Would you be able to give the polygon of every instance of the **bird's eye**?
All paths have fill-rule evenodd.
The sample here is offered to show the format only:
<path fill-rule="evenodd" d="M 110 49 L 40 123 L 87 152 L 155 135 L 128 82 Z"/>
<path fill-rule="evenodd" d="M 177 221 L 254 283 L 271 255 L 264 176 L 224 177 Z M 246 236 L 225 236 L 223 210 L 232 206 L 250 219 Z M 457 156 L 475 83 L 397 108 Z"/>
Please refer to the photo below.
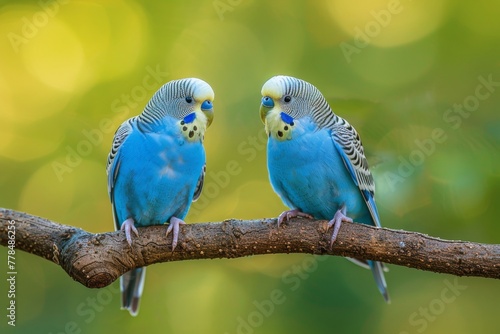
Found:
<path fill-rule="evenodd" d="M 186 102 L 188 103 L 192 103 L 193 99 L 191 96 L 187 96 L 185 99 Z"/>
<path fill-rule="evenodd" d="M 268 96 L 266 96 L 262 98 L 262 105 L 266 107 L 270 108 L 274 107 L 274 101 Z"/>
<path fill-rule="evenodd" d="M 201 108 L 203 110 L 208 110 L 212 109 L 212 102 L 208 100 L 206 100 L 202 103 Z"/>
<path fill-rule="evenodd" d="M 291 96 L 288 96 L 288 95 L 284 97 L 284 102 L 288 103 L 292 100 Z"/>

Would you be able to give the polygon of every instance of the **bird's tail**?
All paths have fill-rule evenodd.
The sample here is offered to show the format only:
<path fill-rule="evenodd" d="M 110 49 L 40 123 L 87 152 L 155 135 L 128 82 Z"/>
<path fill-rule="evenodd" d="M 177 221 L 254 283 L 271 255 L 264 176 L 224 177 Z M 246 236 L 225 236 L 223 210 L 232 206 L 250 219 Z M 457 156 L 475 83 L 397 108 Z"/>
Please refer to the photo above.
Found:
<path fill-rule="evenodd" d="M 143 291 L 145 276 L 146 268 L 142 267 L 141 268 L 137 268 L 123 274 L 120 280 L 121 289 L 122 297 L 122 309 L 128 309 L 132 316 L 136 316 L 138 313 L 140 297 L 141 297 Z"/>
<path fill-rule="evenodd" d="M 380 292 L 383 296 L 386 302 L 390 304 L 390 299 L 388 294 L 386 281 L 385 281 L 383 264 L 381 262 L 373 261 L 368 261 L 368 264 L 371 269 L 372 272 L 376 282 L 378 288 Z"/>

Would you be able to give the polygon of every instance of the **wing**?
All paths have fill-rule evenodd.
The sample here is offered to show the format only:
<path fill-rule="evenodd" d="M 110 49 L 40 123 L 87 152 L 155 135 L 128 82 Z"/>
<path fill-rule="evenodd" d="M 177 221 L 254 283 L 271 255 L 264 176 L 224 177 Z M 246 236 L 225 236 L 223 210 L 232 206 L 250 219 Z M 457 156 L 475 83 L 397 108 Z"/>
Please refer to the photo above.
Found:
<path fill-rule="evenodd" d="M 120 146 L 124 143 L 126 139 L 133 130 L 133 125 L 131 124 L 135 121 L 135 117 L 126 121 L 119 127 L 115 133 L 110 153 L 109 153 L 107 161 L 106 170 L 108 177 L 108 193 L 111 201 L 112 207 L 113 217 L 115 225 L 115 229 L 118 230 L 120 229 L 120 222 L 117 221 L 117 216 L 114 203 L 114 186 L 120 167 Z"/>
<path fill-rule="evenodd" d="M 197 183 L 192 201 L 194 202 L 200 197 L 202 189 L 204 184 L 204 180 L 206 171 L 206 164 L 204 164 L 202 169 L 201 174 L 199 178 Z"/>
<path fill-rule="evenodd" d="M 355 183 L 359 188 L 368 207 L 371 215 L 376 226 L 381 227 L 377 209 L 374 198 L 375 189 L 375 185 L 373 177 L 369 169 L 360 137 L 354 128 L 346 121 L 339 117 L 340 122 L 332 127 L 332 137 L 335 147 L 342 158 L 346 167 L 349 171 Z"/>

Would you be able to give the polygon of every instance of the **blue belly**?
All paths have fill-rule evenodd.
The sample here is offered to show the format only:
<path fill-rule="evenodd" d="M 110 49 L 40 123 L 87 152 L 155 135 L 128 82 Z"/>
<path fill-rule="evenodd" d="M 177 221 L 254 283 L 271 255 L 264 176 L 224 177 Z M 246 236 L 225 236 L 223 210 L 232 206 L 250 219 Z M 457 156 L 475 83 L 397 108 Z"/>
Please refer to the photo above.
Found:
<path fill-rule="evenodd" d="M 169 221 L 172 216 L 183 219 L 186 215 L 193 199 L 193 195 L 205 161 L 205 153 L 201 143 L 180 142 L 174 135 L 144 134 L 135 132 L 129 137 L 120 149 L 120 169 L 115 183 L 114 198 L 118 221 L 121 223 L 128 218 L 133 218 L 137 226 L 144 226 L 162 224 Z"/>
<path fill-rule="evenodd" d="M 359 189 L 355 184 L 342 159 L 335 149 L 329 130 L 324 130 L 306 132 L 294 137 L 290 140 L 280 141 L 271 136 L 268 141 L 268 168 L 272 186 L 288 207 L 308 213 L 319 219 L 332 219 L 336 211 L 344 204 L 347 208 L 347 215 L 358 222 L 374 225 L 372 219 Z"/>

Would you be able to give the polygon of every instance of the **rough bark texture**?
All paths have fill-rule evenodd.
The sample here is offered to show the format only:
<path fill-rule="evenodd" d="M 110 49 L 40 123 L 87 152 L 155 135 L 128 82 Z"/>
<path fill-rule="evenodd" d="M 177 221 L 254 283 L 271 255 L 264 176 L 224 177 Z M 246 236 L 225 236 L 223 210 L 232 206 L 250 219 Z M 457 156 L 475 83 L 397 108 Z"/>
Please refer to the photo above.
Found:
<path fill-rule="evenodd" d="M 162 262 L 199 259 L 232 258 L 261 254 L 302 253 L 343 256 L 374 260 L 424 270 L 461 276 L 476 276 L 500 279 L 500 245 L 483 244 L 471 242 L 443 240 L 418 233 L 371 227 L 363 224 L 343 223 L 333 248 L 328 247 L 332 230 L 327 230 L 327 221 L 302 219 L 295 219 L 277 228 L 276 219 L 265 219 L 248 221 L 231 219 L 216 223 L 201 223 L 181 226 L 178 246 L 173 253 L 171 247 L 172 236 L 165 238 L 166 226 L 155 226 L 138 229 L 140 237 L 134 237 L 132 247 L 128 246 L 123 232 L 114 232 L 94 234 L 75 227 L 59 224 L 46 219 L 20 212 L 0 208 L 0 245 L 8 246 L 8 226 L 15 225 L 15 249 L 25 251 L 45 258 L 61 266 L 73 279 L 90 288 L 101 288 L 110 284 L 124 273 L 134 268 Z"/>

